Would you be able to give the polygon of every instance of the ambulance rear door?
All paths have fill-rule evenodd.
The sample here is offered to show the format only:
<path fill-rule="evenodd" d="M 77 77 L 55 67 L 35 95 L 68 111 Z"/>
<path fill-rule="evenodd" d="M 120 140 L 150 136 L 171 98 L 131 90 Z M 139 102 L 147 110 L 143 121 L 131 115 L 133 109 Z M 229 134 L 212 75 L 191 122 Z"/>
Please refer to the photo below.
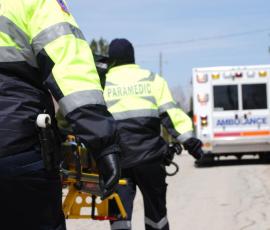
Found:
<path fill-rule="evenodd" d="M 218 153 L 233 153 L 242 152 L 269 151 L 270 123 L 269 102 L 269 70 L 264 66 L 250 66 L 248 67 L 236 67 L 230 70 L 221 70 L 217 75 L 220 76 L 212 81 L 213 93 L 213 138 L 215 145 L 214 151 Z"/>

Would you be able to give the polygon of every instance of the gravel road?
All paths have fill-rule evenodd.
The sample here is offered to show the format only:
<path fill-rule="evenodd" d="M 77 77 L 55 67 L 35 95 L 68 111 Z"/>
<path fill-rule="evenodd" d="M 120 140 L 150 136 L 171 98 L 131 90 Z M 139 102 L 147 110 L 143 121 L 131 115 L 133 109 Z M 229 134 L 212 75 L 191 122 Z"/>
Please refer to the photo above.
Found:
<path fill-rule="evenodd" d="M 245 160 L 240 164 L 235 161 L 220 161 L 214 167 L 194 168 L 192 158 L 186 154 L 182 154 L 177 160 L 181 168 L 181 172 L 174 177 L 168 178 L 168 196 L 167 200 L 168 216 L 171 230 L 270 230 L 270 165 L 257 162 L 256 160 Z M 88 220 L 67 220 L 67 224 L 68 230 L 109 230 L 109 226 L 107 222 L 99 222 Z M 139 193 L 136 198 L 135 208 L 132 222 L 133 226 L 133 230 L 144 230 L 143 219 L 143 206 L 141 196 Z"/>

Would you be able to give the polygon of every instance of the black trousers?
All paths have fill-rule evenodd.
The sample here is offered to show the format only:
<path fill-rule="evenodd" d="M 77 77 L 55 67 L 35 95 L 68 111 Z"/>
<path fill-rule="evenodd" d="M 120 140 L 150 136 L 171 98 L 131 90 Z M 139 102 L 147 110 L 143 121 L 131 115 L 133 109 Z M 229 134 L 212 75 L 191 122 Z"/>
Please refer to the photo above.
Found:
<path fill-rule="evenodd" d="M 161 165 L 161 161 L 156 161 L 156 162 L 145 164 L 128 169 L 123 169 L 122 172 L 123 178 L 128 179 L 128 186 L 118 186 L 117 192 L 119 195 L 127 212 L 128 216 L 127 220 L 111 221 L 111 230 L 122 230 L 131 229 L 131 223 L 133 208 L 133 204 L 136 193 L 137 185 L 141 192 L 143 197 L 145 218 L 145 230 L 169 230 L 169 225 L 167 217 L 166 200 L 166 193 L 167 189 L 166 178 L 166 174 L 164 169 Z"/>
<path fill-rule="evenodd" d="M 66 229 L 64 216 L 62 210 L 62 187 L 59 175 L 56 173 L 49 173 L 42 169 L 37 169 L 38 162 L 29 162 L 33 159 L 38 160 L 37 158 L 31 156 L 32 153 L 23 154 L 24 162 L 28 163 L 25 167 L 21 164 L 22 160 L 20 158 L 20 164 L 17 168 L 16 160 L 8 159 L 0 159 L 0 167 L 2 163 L 0 173 L 0 225 L 6 230 L 16 230 L 20 229 L 25 230 L 64 230 Z M 21 172 L 19 173 L 5 173 L 4 166 L 7 168 L 13 168 L 10 172 Z M 31 169 L 28 165 L 34 166 L 32 172 Z M 6 163 L 10 164 L 10 167 L 6 164 Z M 24 173 L 24 168 L 27 169 Z"/>

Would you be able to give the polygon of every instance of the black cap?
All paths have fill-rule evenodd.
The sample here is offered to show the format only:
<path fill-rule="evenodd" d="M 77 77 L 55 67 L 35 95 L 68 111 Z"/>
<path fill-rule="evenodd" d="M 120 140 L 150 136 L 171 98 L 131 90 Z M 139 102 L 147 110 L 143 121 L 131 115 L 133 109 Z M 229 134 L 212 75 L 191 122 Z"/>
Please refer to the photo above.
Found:
<path fill-rule="evenodd" d="M 126 39 L 115 39 L 110 43 L 109 48 L 109 59 L 110 67 L 111 67 L 128 64 L 134 64 L 135 62 L 134 49 L 132 44 Z"/>

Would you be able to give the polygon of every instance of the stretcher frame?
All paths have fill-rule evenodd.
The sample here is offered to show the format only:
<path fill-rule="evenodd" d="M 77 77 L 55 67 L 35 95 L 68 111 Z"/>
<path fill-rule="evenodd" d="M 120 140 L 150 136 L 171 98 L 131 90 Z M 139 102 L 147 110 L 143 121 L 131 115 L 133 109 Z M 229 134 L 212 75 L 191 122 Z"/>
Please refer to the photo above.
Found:
<path fill-rule="evenodd" d="M 107 198 L 103 200 L 100 199 L 101 195 L 99 184 L 99 175 L 96 173 L 83 172 L 82 165 L 85 165 L 84 159 L 86 159 L 82 146 L 78 145 L 75 150 L 80 164 L 79 168 L 78 165 L 74 167 L 74 162 L 69 170 L 61 168 L 63 187 L 67 192 L 66 196 L 63 196 L 63 211 L 66 219 L 82 219 L 105 220 L 114 220 L 125 219 L 127 218 L 127 214 L 124 207 L 122 202 L 118 194 L 114 193 Z M 110 209 L 110 204 L 113 202 L 117 209 L 117 214 L 111 216 Z M 127 181 L 123 179 L 118 182 L 118 186 L 127 186 Z M 66 145 L 70 144 L 72 141 L 74 144 L 74 138 L 69 136 Z"/>

